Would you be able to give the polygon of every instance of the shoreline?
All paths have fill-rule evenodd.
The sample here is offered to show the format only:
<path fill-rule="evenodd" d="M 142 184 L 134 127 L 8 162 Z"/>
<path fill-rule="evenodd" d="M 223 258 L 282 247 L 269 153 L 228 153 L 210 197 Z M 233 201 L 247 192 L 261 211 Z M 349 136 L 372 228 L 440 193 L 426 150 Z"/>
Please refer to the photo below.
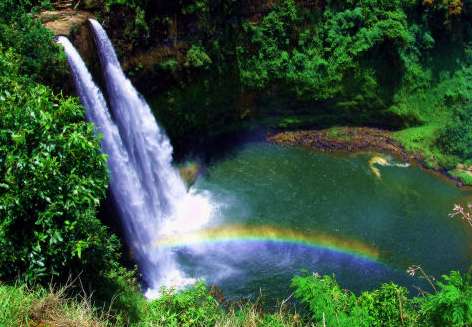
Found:
<path fill-rule="evenodd" d="M 424 170 L 452 182 L 459 188 L 466 190 L 472 188 L 466 185 L 458 178 L 449 174 L 445 168 L 431 168 L 427 166 L 421 154 L 407 151 L 393 136 L 392 132 L 375 128 L 363 127 L 341 127 L 321 130 L 305 130 L 297 131 L 279 132 L 268 134 L 266 138 L 269 143 L 277 144 L 283 146 L 299 146 L 316 151 L 332 153 L 341 152 L 350 153 L 377 152 L 392 155 L 403 161 L 419 167 Z"/>

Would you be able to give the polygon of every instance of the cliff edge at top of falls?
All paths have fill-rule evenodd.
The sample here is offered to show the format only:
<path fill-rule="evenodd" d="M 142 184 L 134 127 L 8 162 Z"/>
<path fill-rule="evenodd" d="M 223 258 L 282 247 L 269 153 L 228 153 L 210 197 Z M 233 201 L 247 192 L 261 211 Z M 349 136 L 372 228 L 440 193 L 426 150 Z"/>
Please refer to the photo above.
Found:
<path fill-rule="evenodd" d="M 55 10 L 43 11 L 37 15 L 38 17 L 46 28 L 50 30 L 55 36 L 65 36 L 71 40 L 87 64 L 94 70 L 98 69 L 96 66 L 97 61 L 94 44 L 90 32 L 88 25 L 88 19 L 95 17 L 93 13 L 87 11 L 74 9 L 72 7 L 68 8 L 62 8 Z"/>
<path fill-rule="evenodd" d="M 85 26 L 89 18 L 91 18 L 94 16 L 89 12 L 80 10 L 76 10 L 68 8 L 70 9 L 58 10 L 44 11 L 39 14 L 38 17 L 43 23 L 45 27 L 52 31 L 56 36 L 59 35 L 70 37 L 77 32 L 79 32 L 81 28 Z"/>

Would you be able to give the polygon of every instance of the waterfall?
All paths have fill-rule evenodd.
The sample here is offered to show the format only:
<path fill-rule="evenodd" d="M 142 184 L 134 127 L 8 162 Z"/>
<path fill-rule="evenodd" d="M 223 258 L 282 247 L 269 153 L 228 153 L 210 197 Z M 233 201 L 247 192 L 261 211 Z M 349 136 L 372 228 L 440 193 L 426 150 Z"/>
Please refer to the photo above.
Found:
<path fill-rule="evenodd" d="M 127 79 L 122 70 L 114 49 L 105 31 L 97 21 L 90 20 L 110 101 L 111 109 L 121 134 L 124 138 L 124 142 L 131 159 L 140 172 L 141 181 L 146 190 L 146 194 L 155 218 L 162 220 L 174 211 L 176 203 L 175 199 L 182 198 L 186 192 L 186 187 L 171 165 L 172 161 L 172 147 L 164 132 L 159 128 L 149 106 L 134 88 L 131 82 Z"/>
<path fill-rule="evenodd" d="M 101 142 L 102 151 L 107 155 L 110 174 L 110 189 L 121 219 L 126 239 L 143 277 L 147 289 L 146 296 L 151 297 L 158 296 L 160 287 L 180 287 L 191 283 L 192 279 L 186 277 L 179 269 L 171 249 L 159 249 L 156 245 L 159 238 L 200 228 L 208 222 L 212 211 L 208 194 L 197 194 L 191 190 L 187 192 L 185 185 L 177 171 L 172 165 L 172 146 L 164 131 L 159 127 L 147 103 L 124 75 L 112 45 L 105 32 L 98 22 L 91 20 L 92 27 L 107 87 L 111 112 L 100 89 L 96 85 L 80 55 L 67 38 L 59 37 L 58 42 L 64 47 L 79 96 L 86 110 L 87 119 L 94 123 L 96 132 L 103 135 Z"/>

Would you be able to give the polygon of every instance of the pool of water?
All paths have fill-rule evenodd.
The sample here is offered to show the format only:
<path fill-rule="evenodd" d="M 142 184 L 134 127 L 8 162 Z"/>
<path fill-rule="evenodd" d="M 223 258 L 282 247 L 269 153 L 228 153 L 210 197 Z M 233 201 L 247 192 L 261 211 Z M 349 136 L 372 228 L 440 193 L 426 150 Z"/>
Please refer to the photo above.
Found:
<path fill-rule="evenodd" d="M 209 165 L 208 170 L 196 183 L 195 190 L 210 191 L 216 210 L 212 219 L 203 229 L 162 241 L 175 251 L 182 270 L 192 277 L 205 279 L 208 283 L 218 285 L 227 297 L 248 297 L 261 295 L 273 299 L 290 295 L 290 280 L 295 274 L 317 272 L 321 274 L 334 274 L 342 286 L 358 292 L 376 287 L 383 282 L 395 281 L 413 290 L 415 286 L 426 287 L 419 278 L 407 276 L 406 269 L 411 265 L 421 265 L 430 275 L 439 276 L 452 270 L 466 270 L 472 262 L 472 230 L 459 219 L 447 217 L 455 203 L 466 203 L 471 199 L 471 193 L 459 190 L 453 184 L 415 167 L 379 166 L 379 177 L 369 164 L 372 154 L 340 155 L 323 154 L 299 148 L 287 148 L 264 143 L 250 143 Z"/>

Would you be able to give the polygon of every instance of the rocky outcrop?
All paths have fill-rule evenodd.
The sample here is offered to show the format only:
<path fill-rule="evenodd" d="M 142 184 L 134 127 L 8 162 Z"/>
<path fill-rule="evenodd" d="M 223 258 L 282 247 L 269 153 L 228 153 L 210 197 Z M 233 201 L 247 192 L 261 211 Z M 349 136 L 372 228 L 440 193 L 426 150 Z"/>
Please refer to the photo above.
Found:
<path fill-rule="evenodd" d="M 64 9 L 66 10 L 45 11 L 41 12 L 38 17 L 43 22 L 44 26 L 50 30 L 56 35 L 61 35 L 71 37 L 75 34 L 86 25 L 88 19 L 92 17 L 92 16 L 89 12 L 71 9 Z"/>
<path fill-rule="evenodd" d="M 81 54 L 85 61 L 93 66 L 96 61 L 97 63 L 93 40 L 90 33 L 88 23 L 88 19 L 94 17 L 91 13 L 86 11 L 76 10 L 69 8 L 64 10 L 44 11 L 37 16 L 43 23 L 45 27 L 51 31 L 56 36 L 62 35 L 63 36 L 67 36 L 76 47 Z"/>
<path fill-rule="evenodd" d="M 360 127 L 356 128 L 352 127 L 345 127 L 341 128 L 335 128 L 323 130 L 284 132 L 269 136 L 269 141 L 281 145 L 298 145 L 326 152 L 334 152 L 338 151 L 355 152 L 370 151 L 387 153 L 392 154 L 404 161 L 418 160 L 422 159 L 414 154 L 408 153 L 394 138 L 391 132 L 374 128 Z"/>
<path fill-rule="evenodd" d="M 408 151 L 396 140 L 391 132 L 374 128 L 360 127 L 344 127 L 321 130 L 315 130 L 283 132 L 267 136 L 267 140 L 272 143 L 285 146 L 299 146 L 323 152 L 356 152 L 383 153 L 392 155 L 406 163 L 414 164 L 440 176 L 446 177 L 454 181 L 458 187 L 462 187 L 466 185 L 472 186 L 472 167 L 462 165 L 458 165 L 455 170 L 451 171 L 441 167 L 431 168 L 426 162 L 423 156 L 419 153 Z M 370 167 L 374 175 L 380 178 L 380 172 L 374 165 L 392 165 L 385 158 L 378 156 L 374 156 L 369 162 Z M 394 164 L 398 166 L 406 168 L 407 164 Z"/>

